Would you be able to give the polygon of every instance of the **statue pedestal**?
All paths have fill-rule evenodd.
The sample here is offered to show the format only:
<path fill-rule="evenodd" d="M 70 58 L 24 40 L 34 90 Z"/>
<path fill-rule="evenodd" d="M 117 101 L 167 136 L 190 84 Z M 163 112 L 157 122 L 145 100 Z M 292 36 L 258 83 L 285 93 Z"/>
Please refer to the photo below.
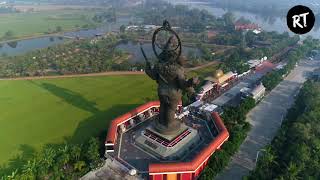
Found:
<path fill-rule="evenodd" d="M 181 127 L 175 134 L 165 135 L 159 133 L 151 126 L 144 129 L 141 133 L 135 140 L 136 144 L 144 150 L 161 159 L 172 160 L 179 159 L 192 150 L 200 139 L 197 130 L 194 129 L 184 124 L 181 124 Z"/>

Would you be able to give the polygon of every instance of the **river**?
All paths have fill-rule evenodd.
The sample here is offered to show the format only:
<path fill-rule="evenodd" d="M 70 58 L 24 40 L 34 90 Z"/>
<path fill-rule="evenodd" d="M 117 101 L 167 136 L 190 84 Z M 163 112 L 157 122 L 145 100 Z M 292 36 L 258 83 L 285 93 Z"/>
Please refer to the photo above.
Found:
<path fill-rule="evenodd" d="M 258 24 L 263 30 L 268 31 L 275 31 L 281 33 L 285 32 L 289 32 L 292 36 L 293 33 L 291 33 L 287 26 L 286 19 L 286 17 L 271 16 L 264 16 L 243 11 L 232 11 L 234 10 L 230 11 L 234 14 L 237 19 L 243 17 L 249 20 L 254 23 Z M 193 8 L 204 9 L 208 11 L 210 13 L 218 17 L 220 17 L 228 11 L 225 9 L 213 7 L 214 6 L 209 3 L 202 2 L 198 1 L 180 0 L 177 0 L 173 1 L 169 1 L 176 5 L 179 4 L 186 5 Z M 318 20 L 315 25 L 312 31 L 304 35 L 302 35 L 302 39 L 303 38 L 310 35 L 312 37 L 320 39 L 320 27 L 319 20 Z"/>

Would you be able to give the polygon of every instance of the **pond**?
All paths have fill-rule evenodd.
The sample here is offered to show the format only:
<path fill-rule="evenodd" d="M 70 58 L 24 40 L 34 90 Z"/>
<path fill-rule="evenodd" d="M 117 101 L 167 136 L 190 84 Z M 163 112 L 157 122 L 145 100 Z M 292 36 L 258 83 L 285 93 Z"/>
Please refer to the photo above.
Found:
<path fill-rule="evenodd" d="M 59 37 L 40 37 L 42 38 L 30 39 L 24 40 L 11 42 L 3 44 L 0 44 L 0 56 L 12 56 L 16 55 L 23 54 L 36 49 L 45 48 L 56 44 L 60 44 L 66 41 L 64 40 L 66 39 Z"/>
<path fill-rule="evenodd" d="M 53 45 L 60 44 L 66 41 L 66 39 L 64 38 L 56 37 L 52 37 L 48 36 L 50 37 L 43 37 L 21 40 L 17 41 L 8 43 L 0 44 L 0 56 L 2 55 L 11 56 L 20 55 L 30 51 L 42 48 L 46 48 Z M 89 38 L 93 37 L 97 34 L 101 34 L 113 31 L 119 31 L 120 26 L 124 24 L 125 25 L 126 25 L 131 21 L 130 17 L 119 17 L 116 23 L 110 23 L 95 29 L 82 30 L 78 31 L 71 32 L 67 32 L 62 35 L 72 37 Z"/>

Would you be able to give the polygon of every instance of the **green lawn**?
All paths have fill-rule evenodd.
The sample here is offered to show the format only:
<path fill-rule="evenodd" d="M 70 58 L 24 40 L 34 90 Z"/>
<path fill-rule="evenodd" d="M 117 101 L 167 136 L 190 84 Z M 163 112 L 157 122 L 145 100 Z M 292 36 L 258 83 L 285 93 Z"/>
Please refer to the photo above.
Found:
<path fill-rule="evenodd" d="M 213 65 L 199 69 L 188 72 L 188 77 L 198 77 L 205 78 L 209 76 L 213 76 L 216 70 L 218 70 L 219 65 L 215 64 L 216 65 Z"/>
<path fill-rule="evenodd" d="M 141 75 L 136 75 L 132 76 L 85 77 L 44 80 L 36 80 L 0 81 L 0 148 L 0 164 L 8 163 L 8 161 L 29 148 L 34 148 L 37 150 L 44 144 L 61 142 L 66 138 L 73 142 L 81 142 L 91 136 L 98 135 L 102 130 L 107 130 L 110 120 L 132 109 L 145 102 L 156 98 L 156 89 L 155 82 L 150 80 L 147 76 Z"/>
<path fill-rule="evenodd" d="M 8 30 L 13 31 L 15 38 L 19 37 L 37 35 L 42 34 L 50 29 L 55 30 L 57 26 L 61 26 L 63 30 L 70 30 L 75 28 L 75 25 L 79 25 L 81 27 L 82 25 L 89 24 L 94 13 L 93 11 L 69 10 L 54 10 L 56 11 L 40 12 L 30 12 L 0 15 L 0 39 Z"/>

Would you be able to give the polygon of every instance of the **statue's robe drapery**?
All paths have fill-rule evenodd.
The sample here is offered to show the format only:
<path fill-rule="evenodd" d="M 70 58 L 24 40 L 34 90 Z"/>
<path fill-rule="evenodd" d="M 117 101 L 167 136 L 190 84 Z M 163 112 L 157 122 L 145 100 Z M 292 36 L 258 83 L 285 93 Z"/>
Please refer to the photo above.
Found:
<path fill-rule="evenodd" d="M 179 130 L 180 125 L 180 121 L 175 119 L 175 113 L 178 105 L 181 100 L 182 96 L 182 91 L 192 86 L 192 80 L 186 80 L 184 69 L 182 66 L 175 62 L 169 62 L 160 62 L 152 68 L 151 65 L 147 65 L 146 74 L 158 83 L 158 94 L 160 102 L 160 113 L 159 117 L 156 121 L 155 128 L 158 131 L 163 134 L 170 134 L 174 133 Z"/>

